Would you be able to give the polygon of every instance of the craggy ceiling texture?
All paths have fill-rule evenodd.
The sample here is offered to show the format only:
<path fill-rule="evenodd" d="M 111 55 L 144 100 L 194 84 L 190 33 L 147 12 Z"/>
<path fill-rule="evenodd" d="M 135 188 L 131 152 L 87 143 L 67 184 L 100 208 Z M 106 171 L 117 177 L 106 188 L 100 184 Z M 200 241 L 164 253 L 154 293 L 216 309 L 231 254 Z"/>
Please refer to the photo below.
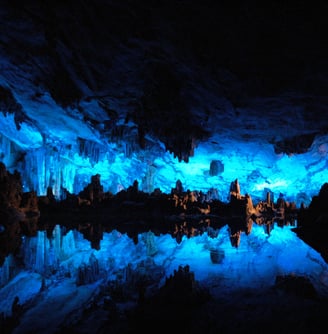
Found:
<path fill-rule="evenodd" d="M 114 193 L 129 186 L 137 179 L 143 191 L 150 192 L 157 188 L 168 193 L 179 178 L 185 188 L 201 190 L 219 189 L 220 199 L 226 199 L 231 181 L 238 178 L 242 188 L 260 200 L 268 189 L 275 194 L 283 193 L 291 200 L 308 203 L 327 179 L 328 125 L 327 88 L 328 82 L 326 36 L 328 9 L 327 2 L 306 5 L 301 2 L 291 5 L 282 1 L 272 3 L 248 1 L 237 5 L 230 1 L 117 1 L 113 0 L 77 1 L 70 0 L 47 3 L 43 1 L 1 1 L 0 12 L 0 158 L 10 170 L 18 170 L 22 175 L 25 189 L 44 195 L 48 186 L 52 187 L 56 197 L 60 198 L 63 188 L 75 194 L 89 182 L 92 175 L 99 173 L 105 189 Z"/>

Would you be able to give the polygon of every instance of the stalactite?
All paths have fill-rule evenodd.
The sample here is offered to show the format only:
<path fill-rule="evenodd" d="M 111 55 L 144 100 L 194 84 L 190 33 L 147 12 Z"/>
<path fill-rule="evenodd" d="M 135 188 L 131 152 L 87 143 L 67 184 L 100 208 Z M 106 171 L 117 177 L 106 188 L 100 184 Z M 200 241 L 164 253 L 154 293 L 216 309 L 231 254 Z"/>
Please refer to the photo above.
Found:
<path fill-rule="evenodd" d="M 6 168 L 10 168 L 12 164 L 16 161 L 20 154 L 21 156 L 23 152 L 20 152 L 16 144 L 5 136 L 4 136 L 0 134 L 0 161 L 1 161 L 8 167 Z"/>
<path fill-rule="evenodd" d="M 146 174 L 142 180 L 142 190 L 145 192 L 150 193 L 154 191 L 154 180 L 156 172 L 156 167 L 153 165 L 148 165 L 147 171 Z"/>
<path fill-rule="evenodd" d="M 107 151 L 104 145 L 100 145 L 100 144 L 93 141 L 87 140 L 83 138 L 78 138 L 78 152 L 80 156 L 84 158 L 88 158 L 92 166 L 93 166 L 103 159 Z"/>
<path fill-rule="evenodd" d="M 15 272 L 15 262 L 14 258 L 12 254 L 11 254 L 6 257 L 4 262 L 2 266 L 0 268 L 0 288 L 7 284 L 12 277 L 14 276 Z"/>
<path fill-rule="evenodd" d="M 45 159 L 46 157 L 46 153 L 44 148 L 39 148 L 37 149 L 29 150 L 26 155 L 23 163 L 22 164 L 22 178 L 24 181 L 24 186 L 25 190 L 30 191 L 36 191 L 38 195 L 46 195 L 46 187 L 45 183 L 46 177 L 46 163 Z"/>
<path fill-rule="evenodd" d="M 48 187 L 52 188 L 54 196 L 59 200 L 61 197 L 63 187 L 72 193 L 74 189 L 74 181 L 78 168 L 70 159 L 69 152 L 65 151 L 65 149 L 50 147 L 43 147 L 28 151 L 22 164 L 21 168 L 22 178 L 24 181 L 24 189 L 27 191 L 36 191 L 38 195 L 46 195 Z"/>
<path fill-rule="evenodd" d="M 121 147 L 125 157 L 127 158 L 131 158 L 133 153 L 138 152 L 140 149 L 138 132 L 136 128 L 132 128 L 128 126 L 124 125 L 120 125 L 114 127 L 111 132 L 110 139 L 112 141 L 117 143 L 119 147 Z"/>

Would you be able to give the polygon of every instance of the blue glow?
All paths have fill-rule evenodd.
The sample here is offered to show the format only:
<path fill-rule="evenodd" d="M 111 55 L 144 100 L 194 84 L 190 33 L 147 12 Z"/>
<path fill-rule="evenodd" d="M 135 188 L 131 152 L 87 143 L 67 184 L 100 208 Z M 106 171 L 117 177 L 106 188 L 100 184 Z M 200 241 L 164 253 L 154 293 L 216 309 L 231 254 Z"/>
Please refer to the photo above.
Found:
<path fill-rule="evenodd" d="M 164 184 L 164 190 L 167 191 L 172 187 L 172 183 L 168 182 L 166 187 L 164 181 L 166 177 L 169 181 L 174 177 L 181 180 L 185 189 L 206 191 L 212 188 L 216 188 L 224 192 L 220 194 L 222 200 L 226 200 L 228 193 L 231 180 L 238 178 L 241 187 L 244 193 L 248 193 L 256 198 L 261 199 L 265 198 L 266 191 L 271 190 L 277 199 L 280 193 L 286 194 L 287 200 L 298 202 L 298 194 L 305 193 L 310 197 L 317 194 L 321 186 L 328 178 L 327 157 L 315 147 L 308 153 L 291 156 L 275 154 L 269 144 L 243 143 L 231 142 L 217 152 L 216 152 L 207 144 L 200 144 L 195 153 L 188 164 L 178 164 L 166 157 L 158 174 L 162 177 L 160 179 Z M 212 160 L 220 160 L 224 166 L 224 171 L 217 176 L 209 176 L 209 167 Z"/>
<path fill-rule="evenodd" d="M 134 180 L 138 180 L 141 190 L 148 191 L 158 188 L 168 194 L 175 185 L 176 180 L 181 179 L 184 189 L 207 191 L 212 188 L 218 189 L 221 200 L 226 201 L 231 181 L 237 177 L 244 193 L 248 193 L 258 199 L 264 199 L 266 190 L 271 190 L 277 199 L 280 193 L 285 194 L 287 200 L 296 202 L 299 194 L 306 193 L 309 199 L 318 192 L 322 184 L 328 180 L 327 158 L 322 144 L 319 151 L 313 150 L 305 154 L 291 156 L 283 155 L 277 156 L 269 145 L 257 144 L 231 143 L 225 148 L 215 151 L 206 144 L 200 144 L 195 152 L 195 156 L 190 158 L 189 163 L 179 162 L 169 153 L 162 151 L 159 156 L 152 160 L 146 156 L 151 156 L 151 152 L 134 153 L 128 158 L 114 142 L 105 147 L 94 142 L 87 142 L 94 147 L 98 144 L 100 152 L 104 152 L 99 160 L 91 155 L 87 156 L 80 155 L 77 144 L 66 146 L 57 142 L 50 142 L 45 146 L 38 148 L 29 148 L 25 156 L 25 165 L 20 170 L 15 161 L 22 149 L 2 135 L 0 144 L 3 160 L 9 167 L 16 168 L 21 171 L 25 191 L 36 190 L 39 195 L 45 195 L 48 186 L 52 186 L 55 196 L 59 198 L 61 189 L 65 188 L 71 193 L 78 193 L 89 183 L 92 175 L 99 174 L 105 191 L 117 192 L 130 186 Z M 220 160 L 224 166 L 224 171 L 216 176 L 211 176 L 209 172 L 211 160 Z"/>
<path fill-rule="evenodd" d="M 92 249 L 89 242 L 77 231 L 71 231 L 65 234 L 61 227 L 56 226 L 50 239 L 46 238 L 45 231 L 39 231 L 36 237 L 24 237 L 22 248 L 22 257 L 25 267 L 23 267 L 11 256 L 0 269 L 2 284 L 0 288 L 0 311 L 7 316 L 11 314 L 11 305 L 17 295 L 21 304 L 29 301 L 38 293 L 38 303 L 31 304 L 31 308 L 20 320 L 20 326 L 25 329 L 32 325 L 42 330 L 45 325 L 40 314 L 47 314 L 57 325 L 63 323 L 66 314 L 78 309 L 96 294 L 103 281 L 120 280 L 127 268 L 135 269 L 140 266 L 147 270 L 145 263 L 153 263 L 161 268 L 161 276 L 159 286 L 180 266 L 189 265 L 197 280 L 211 289 L 221 288 L 228 292 L 244 287 L 258 289 L 271 287 L 274 283 L 277 275 L 295 274 L 308 276 L 318 291 L 326 291 L 328 287 L 328 266 L 319 254 L 299 239 L 289 227 L 282 228 L 275 226 L 270 235 L 265 233 L 263 227 L 254 224 L 251 235 L 242 235 L 239 248 L 231 247 L 228 226 L 221 228 L 216 238 L 210 237 L 206 233 L 192 238 L 183 237 L 182 242 L 178 243 L 169 235 L 156 236 L 151 232 L 140 234 L 136 245 L 127 235 L 114 230 L 110 233 L 104 233 L 99 250 Z M 91 265 L 91 261 L 97 261 L 100 275 L 94 282 L 80 286 L 76 284 L 80 268 L 86 265 Z M 225 254 L 220 264 L 212 263 L 210 253 L 214 248 Z M 16 272 L 13 277 L 7 277 L 8 267 L 15 268 Z M 48 288 L 40 290 L 43 284 Z"/>
<path fill-rule="evenodd" d="M 230 183 L 238 178 L 243 193 L 250 193 L 255 201 L 265 198 L 266 191 L 270 190 L 276 199 L 283 192 L 287 201 L 295 201 L 298 206 L 304 199 L 308 205 L 312 197 L 317 194 L 323 183 L 328 181 L 328 136 L 323 136 L 315 141 L 308 153 L 289 156 L 275 153 L 271 144 L 254 140 L 253 142 L 239 142 L 229 139 L 228 135 L 214 135 L 207 142 L 199 143 L 188 163 L 180 162 L 164 149 L 164 145 L 152 138 L 146 138 L 151 144 L 145 150 L 131 149 L 133 143 L 123 138 L 116 142 L 110 142 L 100 134 L 96 128 L 91 127 L 79 117 L 77 112 L 73 109 L 65 112 L 53 101 L 48 93 L 43 93 L 40 101 L 33 101 L 21 91 L 17 99 L 24 107 L 33 121 L 34 127 L 26 123 L 21 123 L 21 129 L 17 130 L 13 114 L 0 115 L 0 161 L 4 162 L 10 171 L 17 170 L 21 173 L 25 192 L 35 190 L 38 195 L 45 195 L 48 187 L 52 187 L 55 197 L 60 199 L 63 188 L 75 194 L 81 191 L 90 181 L 92 175 L 100 174 L 104 191 L 115 193 L 132 185 L 137 180 L 141 191 L 150 192 L 157 188 L 166 193 L 170 192 L 178 179 L 182 181 L 183 189 L 207 191 L 213 188 L 218 190 L 220 200 L 227 201 Z M 84 108 L 92 114 L 96 114 L 100 120 L 108 118 L 95 102 L 83 102 Z M 213 160 L 219 160 L 225 169 L 215 176 L 210 175 L 210 165 Z"/>
<path fill-rule="evenodd" d="M 7 114 L 6 116 L 2 113 L 0 113 L 0 134 L 5 137 L 9 138 L 16 144 L 23 149 L 31 149 L 42 146 L 43 140 L 41 133 L 34 127 L 26 123 L 20 123 L 21 128 L 18 130 L 16 126 L 14 118 L 14 114 Z"/>

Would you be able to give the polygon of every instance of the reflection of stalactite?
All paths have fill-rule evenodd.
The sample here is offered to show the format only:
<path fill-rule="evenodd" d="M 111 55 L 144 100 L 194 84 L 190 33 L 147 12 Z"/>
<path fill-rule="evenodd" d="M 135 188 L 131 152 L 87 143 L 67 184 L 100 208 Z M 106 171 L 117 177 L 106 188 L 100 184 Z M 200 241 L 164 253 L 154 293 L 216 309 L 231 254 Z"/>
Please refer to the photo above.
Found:
<path fill-rule="evenodd" d="M 60 255 L 62 260 L 66 259 L 72 255 L 76 250 L 75 240 L 74 233 L 71 229 L 67 234 L 62 236 L 61 254 Z"/>
<path fill-rule="evenodd" d="M 46 267 L 48 263 L 48 258 L 49 240 L 48 240 L 46 235 L 46 231 L 38 231 L 37 236 L 36 254 L 35 269 L 38 273 L 44 273 L 46 269 Z"/>
<path fill-rule="evenodd" d="M 215 248 L 210 250 L 210 254 L 211 262 L 215 264 L 221 264 L 225 256 L 225 254 L 224 250 L 217 248 Z"/>
<path fill-rule="evenodd" d="M 89 259 L 89 263 L 88 264 L 84 263 L 81 264 L 78 269 L 77 279 L 76 284 L 79 285 L 83 285 L 92 283 L 96 281 L 99 277 L 100 272 L 99 268 L 99 264 L 97 259 L 94 254 L 91 254 Z"/>
<path fill-rule="evenodd" d="M 239 247 L 240 243 L 240 241 L 241 231 L 238 231 L 232 234 L 230 234 L 230 238 L 231 244 L 233 247 Z"/>
<path fill-rule="evenodd" d="M 143 237 L 146 245 L 147 254 L 148 256 L 152 256 L 156 254 L 158 250 L 155 242 L 154 233 L 149 231 L 150 232 L 145 233 Z"/>
<path fill-rule="evenodd" d="M 251 233 L 253 225 L 253 220 L 250 218 L 249 218 L 246 223 L 246 235 L 249 235 Z"/>

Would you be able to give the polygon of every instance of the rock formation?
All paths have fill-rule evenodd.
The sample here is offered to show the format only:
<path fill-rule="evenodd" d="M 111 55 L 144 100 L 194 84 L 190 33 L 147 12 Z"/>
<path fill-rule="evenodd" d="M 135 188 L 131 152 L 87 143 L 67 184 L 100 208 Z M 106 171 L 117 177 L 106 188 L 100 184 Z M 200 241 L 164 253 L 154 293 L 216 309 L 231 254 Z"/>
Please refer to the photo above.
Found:
<path fill-rule="evenodd" d="M 323 185 L 318 196 L 314 197 L 309 208 L 297 208 L 295 203 L 286 202 L 281 194 L 275 204 L 268 193 L 266 198 L 254 205 L 250 194 L 242 195 L 238 179 L 231 183 L 229 202 L 222 202 L 198 191 L 183 190 L 182 182 L 178 180 L 176 186 L 169 195 L 155 191 L 149 194 L 139 190 L 137 181 L 127 189 L 115 195 L 103 191 L 99 175 L 93 176 L 89 185 L 77 195 L 67 193 L 66 199 L 59 201 L 54 200 L 50 188 L 47 196 L 37 197 L 34 192 L 23 193 L 19 173 L 10 174 L 2 163 L 1 172 L 1 190 L 0 195 L 2 199 L 1 210 L 1 254 L 2 264 L 6 255 L 16 252 L 21 243 L 21 235 L 36 235 L 38 229 L 46 229 L 50 234 L 59 220 L 67 229 L 75 229 L 83 233 L 84 237 L 90 241 L 93 248 L 98 249 L 103 232 L 115 229 L 127 234 L 137 242 L 139 233 L 150 231 L 155 234 L 162 233 L 170 233 L 179 243 L 183 236 L 192 237 L 206 232 L 215 235 L 215 230 L 227 224 L 229 228 L 232 247 L 238 247 L 243 233 L 247 235 L 251 233 L 253 223 L 263 225 L 269 235 L 275 223 L 279 226 L 289 225 L 294 226 L 299 236 L 320 252 L 327 259 L 325 242 L 326 220 L 326 184 Z M 150 254 L 156 251 L 151 244 L 151 234 L 149 234 L 149 250 Z"/>

